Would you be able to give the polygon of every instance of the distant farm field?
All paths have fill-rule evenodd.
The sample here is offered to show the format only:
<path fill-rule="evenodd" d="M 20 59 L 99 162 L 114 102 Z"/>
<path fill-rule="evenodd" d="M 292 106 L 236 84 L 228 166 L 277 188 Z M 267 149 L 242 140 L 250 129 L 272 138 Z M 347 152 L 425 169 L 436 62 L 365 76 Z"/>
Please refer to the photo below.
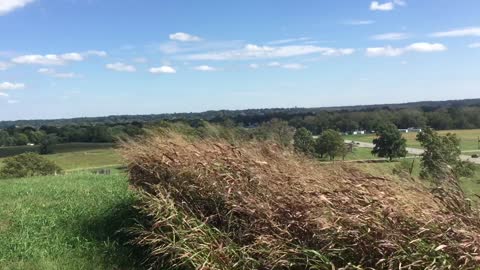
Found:
<path fill-rule="evenodd" d="M 98 149 L 104 149 L 113 148 L 115 144 L 109 143 L 69 143 L 65 144 L 58 144 L 54 146 L 55 153 L 62 153 L 78 151 L 82 151 Z M 12 156 L 28 152 L 38 152 L 40 146 L 14 146 L 10 147 L 0 147 L 0 158 L 5 157 Z"/>
<path fill-rule="evenodd" d="M 120 166 L 122 163 L 121 157 L 112 146 L 111 144 L 89 144 L 71 145 L 62 145 L 57 149 L 62 149 L 57 153 L 43 156 L 53 161 L 66 171 L 78 170 L 94 168 L 107 167 Z M 0 166 L 2 166 L 2 158 L 0 158 Z"/>
<path fill-rule="evenodd" d="M 480 135 L 480 129 L 475 129 L 473 130 L 451 130 L 439 131 L 440 134 L 444 135 L 448 133 L 453 133 L 457 135 L 461 140 L 461 147 L 462 151 L 478 150 L 478 139 Z M 366 135 L 351 135 L 345 136 L 345 139 L 350 140 L 362 142 L 367 142 L 371 143 L 375 137 L 375 134 L 370 134 Z M 415 147 L 420 148 L 420 144 L 416 141 L 416 137 L 417 133 L 404 133 L 403 135 L 407 140 L 407 145 L 410 147 Z"/>

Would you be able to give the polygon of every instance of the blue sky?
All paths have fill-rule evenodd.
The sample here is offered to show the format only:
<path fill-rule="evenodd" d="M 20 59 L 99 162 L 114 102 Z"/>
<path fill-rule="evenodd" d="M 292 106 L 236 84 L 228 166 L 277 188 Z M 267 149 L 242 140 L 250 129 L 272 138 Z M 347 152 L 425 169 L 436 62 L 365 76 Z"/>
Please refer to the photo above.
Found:
<path fill-rule="evenodd" d="M 0 120 L 48 118 L 202 111 L 216 109 L 235 109 L 281 107 L 310 107 L 471 98 L 480 98 L 480 0 L 403 0 L 297 0 L 252 0 L 232 1 L 210 0 L 149 0 L 0 0 Z"/>

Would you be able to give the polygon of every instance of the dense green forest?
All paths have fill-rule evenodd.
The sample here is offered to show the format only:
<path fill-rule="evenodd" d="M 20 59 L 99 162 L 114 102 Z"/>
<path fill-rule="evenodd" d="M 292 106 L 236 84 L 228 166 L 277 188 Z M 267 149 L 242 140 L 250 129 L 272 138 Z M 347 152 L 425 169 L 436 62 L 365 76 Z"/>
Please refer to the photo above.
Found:
<path fill-rule="evenodd" d="M 274 119 L 283 120 L 293 127 L 297 128 L 304 127 L 314 134 L 320 134 L 323 130 L 331 129 L 343 132 L 350 132 L 356 130 L 374 131 L 377 127 L 385 123 L 392 123 L 399 128 L 422 127 L 428 126 L 437 130 L 460 129 L 471 129 L 480 128 L 480 99 L 467 100 L 432 102 L 423 102 L 400 104 L 321 108 L 257 109 L 234 111 L 211 111 L 200 113 L 166 114 L 154 115 L 119 116 L 49 120 L 28 120 L 0 122 L 0 146 L 8 146 L 34 144 L 38 144 L 48 135 L 48 139 L 59 143 L 78 142 L 113 142 L 119 138 L 141 134 L 144 127 L 153 127 L 164 122 L 185 122 L 193 127 L 200 127 L 204 120 L 212 123 L 239 126 L 246 128 L 257 127 Z"/>

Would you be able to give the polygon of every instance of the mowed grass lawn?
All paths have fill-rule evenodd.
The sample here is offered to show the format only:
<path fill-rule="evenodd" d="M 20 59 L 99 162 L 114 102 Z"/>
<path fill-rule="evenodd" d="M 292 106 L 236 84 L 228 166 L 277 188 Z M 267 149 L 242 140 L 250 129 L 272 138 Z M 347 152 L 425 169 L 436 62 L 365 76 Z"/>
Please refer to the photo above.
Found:
<path fill-rule="evenodd" d="M 129 191 L 126 176 L 122 174 L 108 175 L 97 175 L 85 173 L 74 173 L 69 175 L 6 180 L 0 180 L 0 269 L 135 269 L 139 269 L 139 259 L 134 250 L 125 245 L 126 239 L 123 233 L 116 233 L 120 229 L 130 226 L 135 212 L 131 207 L 135 199 L 133 194 Z"/>
<path fill-rule="evenodd" d="M 475 129 L 473 130 L 457 130 L 437 131 L 441 134 L 444 135 L 448 133 L 452 133 L 456 134 L 461 140 L 461 147 L 462 151 L 478 150 L 478 138 L 480 135 L 480 129 Z M 369 134 L 365 135 L 352 135 L 344 136 L 346 140 L 350 140 L 362 142 L 367 142 L 371 143 L 375 137 L 375 134 Z M 404 133 L 403 135 L 407 140 L 407 145 L 410 147 L 415 147 L 420 148 L 420 144 L 416 141 L 416 137 L 417 133 Z"/>
<path fill-rule="evenodd" d="M 122 160 L 120 156 L 115 149 L 111 148 L 101 148 L 97 149 L 83 150 L 78 151 L 57 153 L 43 156 L 53 161 L 66 171 L 78 170 L 82 170 L 90 168 L 109 167 L 122 165 Z M 0 167 L 2 166 L 2 162 L 3 158 L 0 158 Z"/>

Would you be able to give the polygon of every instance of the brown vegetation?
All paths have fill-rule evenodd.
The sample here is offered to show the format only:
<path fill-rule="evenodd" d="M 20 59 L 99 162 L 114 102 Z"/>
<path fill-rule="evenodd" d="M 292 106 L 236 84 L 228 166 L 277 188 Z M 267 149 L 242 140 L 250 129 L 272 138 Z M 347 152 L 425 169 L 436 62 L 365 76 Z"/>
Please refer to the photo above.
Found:
<path fill-rule="evenodd" d="M 122 152 L 128 163 L 131 182 L 142 191 L 142 202 L 138 207 L 146 217 L 135 229 L 135 243 L 148 248 L 153 268 L 168 267 L 188 269 L 475 269 L 480 263 L 480 219 L 477 211 L 470 208 L 460 192 L 438 189 L 434 192 L 420 183 L 410 180 L 400 181 L 394 177 L 376 177 L 344 164 L 322 165 L 315 160 L 297 155 L 275 144 L 249 142 L 236 146 L 217 140 L 189 140 L 177 135 L 155 135 L 141 141 L 125 143 Z"/>

